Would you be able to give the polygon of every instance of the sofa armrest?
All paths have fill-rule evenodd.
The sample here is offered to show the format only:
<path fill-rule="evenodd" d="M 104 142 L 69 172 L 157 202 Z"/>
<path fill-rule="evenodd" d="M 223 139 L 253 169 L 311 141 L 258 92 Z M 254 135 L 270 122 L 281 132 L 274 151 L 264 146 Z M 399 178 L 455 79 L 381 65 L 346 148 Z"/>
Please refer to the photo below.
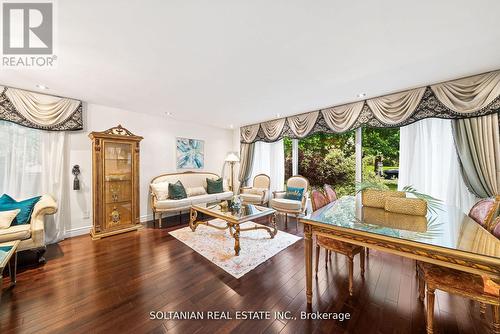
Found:
<path fill-rule="evenodd" d="M 51 195 L 46 194 L 42 196 L 35 206 L 32 214 L 30 223 L 31 227 L 31 239 L 33 239 L 34 245 L 41 247 L 45 245 L 44 219 L 45 215 L 51 215 L 56 213 L 58 209 L 57 207 L 57 203 Z"/>
<path fill-rule="evenodd" d="M 51 195 L 46 194 L 41 197 L 34 207 L 31 217 L 32 220 L 36 220 L 40 218 L 44 219 L 43 218 L 43 216 L 47 215 L 51 215 L 56 213 L 58 209 L 57 207 L 57 203 L 53 198 Z"/>

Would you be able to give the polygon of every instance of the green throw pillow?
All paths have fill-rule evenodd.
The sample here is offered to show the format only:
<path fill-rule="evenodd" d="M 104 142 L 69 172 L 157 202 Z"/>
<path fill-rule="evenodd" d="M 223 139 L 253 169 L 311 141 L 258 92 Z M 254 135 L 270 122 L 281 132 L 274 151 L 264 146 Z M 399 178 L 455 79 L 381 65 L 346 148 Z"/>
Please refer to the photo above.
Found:
<path fill-rule="evenodd" d="M 187 195 L 184 187 L 180 180 L 178 180 L 175 184 L 169 183 L 168 188 L 169 198 L 172 199 L 182 199 L 187 198 Z"/>
<path fill-rule="evenodd" d="M 41 196 L 39 196 L 24 200 L 19 202 L 15 200 L 11 197 L 5 194 L 0 197 L 0 211 L 8 211 L 17 209 L 21 210 L 17 216 L 14 219 L 11 224 L 11 226 L 27 224 L 31 223 L 30 222 L 32 213 L 35 205 L 40 200 Z"/>
<path fill-rule="evenodd" d="M 222 178 L 220 178 L 216 180 L 213 180 L 208 178 L 206 179 L 207 183 L 207 193 L 209 194 L 222 193 L 223 191 L 223 182 Z"/>

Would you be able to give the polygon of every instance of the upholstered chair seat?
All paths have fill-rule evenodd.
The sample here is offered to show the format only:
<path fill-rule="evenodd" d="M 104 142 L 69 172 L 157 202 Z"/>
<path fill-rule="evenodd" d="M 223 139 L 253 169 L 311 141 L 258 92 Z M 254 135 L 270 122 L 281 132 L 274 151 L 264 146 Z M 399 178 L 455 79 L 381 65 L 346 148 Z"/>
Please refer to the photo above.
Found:
<path fill-rule="evenodd" d="M 270 182 L 270 176 L 263 174 L 259 174 L 254 177 L 252 187 L 242 187 L 240 191 L 240 197 L 244 204 L 264 205 L 269 202 Z"/>
<path fill-rule="evenodd" d="M 419 297 L 423 302 L 425 291 L 424 285 L 427 285 L 427 334 L 433 333 L 434 308 L 435 290 L 439 290 L 454 294 L 481 302 L 484 309 L 482 312 L 486 311 L 484 304 L 492 305 L 493 315 L 493 325 L 492 332 L 495 334 L 500 334 L 500 300 L 498 292 L 498 285 L 492 282 L 497 287 L 494 289 L 486 289 L 485 280 L 481 276 L 432 264 L 418 262 L 419 288 Z"/>
<path fill-rule="evenodd" d="M 300 211 L 302 207 L 302 205 L 300 201 L 282 198 L 271 199 L 271 205 L 274 209 L 278 209 L 292 211 Z"/>

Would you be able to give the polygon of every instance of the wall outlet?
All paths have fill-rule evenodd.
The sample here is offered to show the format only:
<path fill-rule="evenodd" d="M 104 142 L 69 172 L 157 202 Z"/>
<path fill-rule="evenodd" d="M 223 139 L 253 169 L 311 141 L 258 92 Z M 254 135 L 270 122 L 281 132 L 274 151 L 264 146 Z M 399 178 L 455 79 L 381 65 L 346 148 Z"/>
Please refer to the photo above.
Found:
<path fill-rule="evenodd" d="M 88 210 L 83 212 L 83 217 L 81 218 L 86 219 L 90 219 L 90 213 Z"/>

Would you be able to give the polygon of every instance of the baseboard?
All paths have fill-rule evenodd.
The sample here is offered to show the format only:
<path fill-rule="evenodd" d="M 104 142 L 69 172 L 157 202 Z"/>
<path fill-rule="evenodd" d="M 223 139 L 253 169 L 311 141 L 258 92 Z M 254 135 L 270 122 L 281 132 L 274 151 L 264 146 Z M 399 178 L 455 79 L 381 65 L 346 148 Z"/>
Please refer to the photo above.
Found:
<path fill-rule="evenodd" d="M 78 236 L 80 235 L 89 234 L 91 229 L 91 226 L 84 226 L 86 227 L 81 227 L 69 230 L 65 232 L 65 238 L 69 238 Z"/>
<path fill-rule="evenodd" d="M 69 238 L 79 236 L 79 235 L 90 234 L 91 226 L 89 225 L 90 226 L 81 227 L 73 229 L 66 231 L 65 236 L 65 238 Z M 148 214 L 146 215 L 140 216 L 139 219 L 141 223 L 145 223 L 153 220 L 153 214 Z M 164 218 L 166 217 L 175 216 L 179 214 L 177 213 L 167 213 L 169 214 L 164 213 L 162 217 Z"/>

